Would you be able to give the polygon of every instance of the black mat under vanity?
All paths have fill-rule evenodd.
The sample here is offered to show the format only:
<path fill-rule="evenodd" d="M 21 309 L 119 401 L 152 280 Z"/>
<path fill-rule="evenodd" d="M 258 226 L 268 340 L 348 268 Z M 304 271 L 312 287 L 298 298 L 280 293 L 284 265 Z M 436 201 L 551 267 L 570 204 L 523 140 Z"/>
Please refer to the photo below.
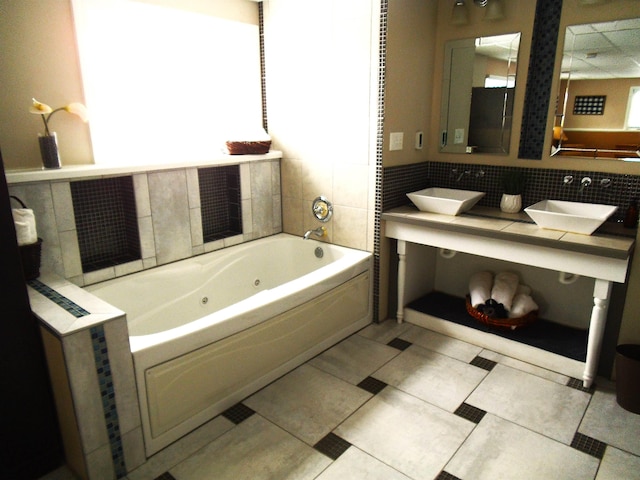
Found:
<path fill-rule="evenodd" d="M 529 345 L 579 361 L 586 361 L 586 349 L 588 332 L 560 325 L 546 320 L 540 319 L 530 325 L 512 330 L 501 329 L 488 326 L 471 317 L 466 310 L 464 299 L 439 292 L 433 292 L 407 305 L 408 308 L 461 325 Z"/>

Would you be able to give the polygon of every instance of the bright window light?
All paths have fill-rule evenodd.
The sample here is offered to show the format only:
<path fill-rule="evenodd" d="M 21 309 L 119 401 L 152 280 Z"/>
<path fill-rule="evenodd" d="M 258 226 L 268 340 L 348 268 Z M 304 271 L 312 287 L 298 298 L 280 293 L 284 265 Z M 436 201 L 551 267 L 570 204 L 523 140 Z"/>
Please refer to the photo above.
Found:
<path fill-rule="evenodd" d="M 636 87 L 631 87 L 630 92 L 628 105 L 627 110 L 627 115 L 625 125 L 625 129 L 640 129 L 640 86 L 634 86 Z"/>
<path fill-rule="evenodd" d="M 74 10 L 87 107 L 91 115 L 90 125 L 95 162 L 100 164 L 121 165 L 148 163 L 174 163 L 207 161 L 220 155 L 224 141 L 243 136 L 245 132 L 259 132 L 262 127 L 262 106 L 260 72 L 259 28 L 256 22 L 248 22 L 216 16 L 198 9 L 187 10 L 173 7 L 168 0 L 74 0 Z M 235 0 L 252 6 L 257 19 L 257 3 Z M 192 0 L 183 4 L 198 4 Z"/>

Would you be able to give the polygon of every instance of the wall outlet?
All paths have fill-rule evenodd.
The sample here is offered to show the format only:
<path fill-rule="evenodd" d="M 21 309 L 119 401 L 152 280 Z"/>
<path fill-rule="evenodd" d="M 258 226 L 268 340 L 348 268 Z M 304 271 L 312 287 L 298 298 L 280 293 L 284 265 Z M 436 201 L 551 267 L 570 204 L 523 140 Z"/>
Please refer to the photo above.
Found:
<path fill-rule="evenodd" d="M 402 150 L 403 148 L 403 132 L 392 132 L 394 133 L 390 133 L 390 137 L 389 148 L 390 151 Z"/>
<path fill-rule="evenodd" d="M 461 144 L 465 141 L 464 140 L 465 129 L 461 128 L 456 128 L 454 134 L 454 144 Z"/>

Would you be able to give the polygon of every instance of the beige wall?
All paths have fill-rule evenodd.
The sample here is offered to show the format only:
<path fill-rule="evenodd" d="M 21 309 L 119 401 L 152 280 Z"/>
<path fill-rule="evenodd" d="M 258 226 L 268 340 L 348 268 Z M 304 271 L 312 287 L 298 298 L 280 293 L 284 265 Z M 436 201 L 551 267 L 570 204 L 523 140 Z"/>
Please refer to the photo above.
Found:
<path fill-rule="evenodd" d="M 626 117 L 626 111 L 631 86 L 640 86 L 640 79 L 634 79 L 575 80 L 571 80 L 570 85 L 564 127 L 570 129 L 598 129 L 602 130 L 617 129 L 623 129 Z M 593 96 L 595 95 L 606 95 L 605 107 L 603 115 L 573 115 L 572 111 L 576 96 Z M 562 82 L 563 88 L 566 82 Z"/>
<path fill-rule="evenodd" d="M 0 66 L 0 96 L 2 107 L 0 111 L 0 145 L 6 169 L 40 168 L 42 164 L 37 139 L 38 134 L 44 130 L 40 117 L 29 113 L 32 96 L 54 108 L 76 101 L 85 103 L 75 38 L 70 0 L 14 0 L 0 2 L 0 48 L 2 55 Z M 61 113 L 53 117 L 50 126 L 52 130 L 57 132 L 62 163 L 67 165 L 94 163 L 88 127 L 72 115 Z"/>

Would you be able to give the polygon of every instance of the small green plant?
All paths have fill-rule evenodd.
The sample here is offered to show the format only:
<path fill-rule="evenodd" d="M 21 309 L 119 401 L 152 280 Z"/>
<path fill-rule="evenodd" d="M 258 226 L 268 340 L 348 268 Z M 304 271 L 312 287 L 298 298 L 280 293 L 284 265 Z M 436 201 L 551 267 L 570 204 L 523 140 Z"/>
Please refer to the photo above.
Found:
<path fill-rule="evenodd" d="M 501 181 L 503 193 L 511 195 L 518 195 L 522 194 L 526 183 L 526 176 L 524 172 L 520 170 L 507 170 L 502 174 Z"/>

